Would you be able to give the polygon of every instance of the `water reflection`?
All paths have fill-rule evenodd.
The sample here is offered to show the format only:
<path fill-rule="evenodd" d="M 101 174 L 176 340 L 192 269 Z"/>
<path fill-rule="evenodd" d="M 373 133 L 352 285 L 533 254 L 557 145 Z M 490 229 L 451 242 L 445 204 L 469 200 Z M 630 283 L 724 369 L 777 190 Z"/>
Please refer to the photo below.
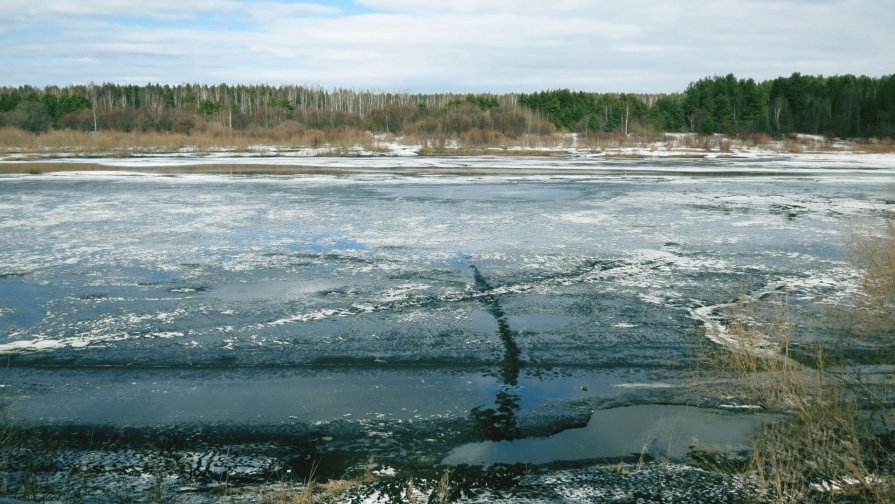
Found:
<path fill-rule="evenodd" d="M 498 327 L 498 335 L 504 348 L 504 357 L 500 367 L 501 388 L 497 392 L 495 402 L 497 408 L 473 408 L 472 413 L 478 430 L 483 437 L 490 440 L 510 440 L 522 437 L 516 418 L 516 413 L 519 409 L 520 396 L 517 392 L 519 374 L 522 366 L 519 349 L 498 298 L 493 292 L 493 288 L 475 265 L 470 265 L 473 271 L 476 290 L 486 294 L 480 298 L 487 306 L 488 311 L 496 320 Z"/>
<path fill-rule="evenodd" d="M 698 408 L 693 406 L 648 404 L 601 410 L 592 415 L 586 427 L 566 430 L 548 438 L 531 438 L 509 442 L 480 441 L 460 446 L 452 450 L 441 463 L 447 465 L 544 464 L 564 460 L 596 460 L 610 462 L 642 460 L 647 457 L 676 461 L 681 461 L 695 450 L 707 453 L 733 453 L 748 449 L 753 433 L 764 423 L 779 421 L 784 416 L 761 413 L 741 413 Z"/>

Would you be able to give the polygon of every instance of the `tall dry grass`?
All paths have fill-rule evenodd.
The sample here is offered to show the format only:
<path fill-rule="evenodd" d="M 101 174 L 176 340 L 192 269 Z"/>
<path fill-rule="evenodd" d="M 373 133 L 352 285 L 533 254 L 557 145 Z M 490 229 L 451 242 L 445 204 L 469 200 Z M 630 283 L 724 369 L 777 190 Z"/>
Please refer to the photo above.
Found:
<path fill-rule="evenodd" d="M 871 139 L 833 142 L 828 139 L 807 135 L 795 135 L 776 141 L 762 133 L 743 137 L 689 134 L 669 135 L 649 129 L 634 129 L 630 134 L 594 132 L 574 135 L 547 131 L 511 136 L 489 128 L 473 128 L 460 133 L 412 129 L 399 136 L 392 134 L 377 135 L 349 127 L 313 129 L 294 121 L 284 121 L 271 128 L 230 129 L 215 123 L 209 123 L 188 133 L 178 132 L 127 132 L 112 130 L 93 132 L 63 129 L 37 134 L 7 126 L 0 128 L 0 152 L 41 152 L 98 154 L 107 153 L 142 153 L 192 151 L 204 152 L 225 150 L 248 151 L 261 147 L 326 149 L 336 154 L 349 154 L 359 148 L 373 152 L 384 150 L 378 145 L 382 139 L 408 145 L 419 145 L 423 155 L 462 155 L 506 153 L 524 154 L 547 150 L 573 149 L 599 151 L 628 148 L 654 149 L 658 145 L 695 150 L 729 152 L 738 147 L 753 147 L 788 153 L 846 151 L 865 153 L 895 153 L 895 142 L 891 139 Z"/>
<path fill-rule="evenodd" d="M 864 140 L 856 142 L 856 150 L 866 153 L 891 153 L 895 152 L 895 141 L 891 138 L 881 139 L 872 138 Z"/>
<path fill-rule="evenodd" d="M 259 146 L 272 146 L 282 148 L 326 148 L 346 151 L 359 147 L 368 150 L 376 150 L 373 136 L 363 131 L 341 128 L 323 130 L 307 129 L 295 122 L 285 122 L 273 128 L 266 129 L 230 131 L 226 128 L 212 125 L 205 130 L 191 133 L 165 132 L 125 132 L 108 130 L 95 132 L 87 132 L 71 130 L 54 130 L 41 134 L 35 134 L 9 127 L 0 128 L 0 151 L 13 152 L 71 152 L 93 154 L 107 153 L 200 151 L 231 150 L 246 151 Z"/>
<path fill-rule="evenodd" d="M 792 325 L 783 314 L 771 320 L 757 321 L 751 313 L 732 313 L 728 331 L 731 337 L 744 343 L 737 348 L 708 354 L 700 369 L 700 380 L 706 384 L 704 392 L 717 397 L 736 398 L 765 410 L 786 413 L 786 420 L 765 424 L 752 440 L 750 469 L 758 488 L 757 501 L 778 503 L 827 501 L 892 502 L 893 497 L 891 455 L 874 429 L 864 392 L 843 368 L 831 366 L 825 362 L 823 349 L 819 346 L 811 350 L 811 366 L 792 358 Z"/>
<path fill-rule="evenodd" d="M 743 302 L 726 312 L 728 338 L 736 343 L 725 348 L 701 347 L 694 369 L 698 382 L 706 384 L 706 392 L 717 397 L 736 397 L 753 405 L 772 410 L 789 409 L 807 393 L 811 383 L 804 367 L 792 358 L 793 326 L 788 317 L 785 293 L 759 301 Z"/>
<path fill-rule="evenodd" d="M 798 358 L 794 358 L 793 322 L 787 311 L 785 294 L 777 298 L 742 304 L 728 314 L 727 332 L 740 344 L 725 349 L 713 348 L 702 353 L 697 360 L 697 378 L 705 385 L 705 392 L 718 397 L 736 397 L 767 410 L 785 412 L 788 420 L 764 425 L 752 441 L 751 468 L 759 489 L 757 500 L 764 502 L 862 502 L 895 503 L 895 430 L 893 372 L 875 370 L 875 382 L 866 381 L 859 366 L 850 365 L 847 359 L 827 359 L 828 352 L 836 350 L 829 342 L 799 345 Z M 886 235 L 862 240 L 852 245 L 861 271 L 861 303 L 850 316 L 861 321 L 861 327 L 871 333 L 889 337 L 877 339 L 876 351 L 893 353 L 892 335 L 895 310 L 895 230 L 889 222 Z"/>
<path fill-rule="evenodd" d="M 508 136 L 494 130 L 484 129 L 474 129 L 460 134 L 447 134 L 443 133 L 423 134 L 417 133 L 400 136 L 395 139 L 398 143 L 420 146 L 420 155 L 443 155 L 447 156 L 468 155 L 549 155 L 554 154 L 556 150 L 570 149 L 576 146 L 576 141 L 571 135 L 555 134 L 540 135 L 526 134 L 516 137 Z"/>
<path fill-rule="evenodd" d="M 864 333 L 878 336 L 890 340 L 895 340 L 895 221 L 888 220 L 882 232 L 872 236 L 852 239 L 849 245 L 849 249 L 859 269 L 861 294 L 858 307 L 859 313 L 858 321 L 864 326 L 859 328 Z"/>
<path fill-rule="evenodd" d="M 812 393 L 794 402 L 790 421 L 765 424 L 752 441 L 752 468 L 757 479 L 760 500 L 777 503 L 826 501 L 831 502 L 850 501 L 888 503 L 895 497 L 892 485 L 891 456 L 871 428 L 866 416 L 858 404 L 858 396 L 850 385 L 836 379 L 819 379 L 812 389 Z M 823 370 L 814 376 L 823 377 Z"/>

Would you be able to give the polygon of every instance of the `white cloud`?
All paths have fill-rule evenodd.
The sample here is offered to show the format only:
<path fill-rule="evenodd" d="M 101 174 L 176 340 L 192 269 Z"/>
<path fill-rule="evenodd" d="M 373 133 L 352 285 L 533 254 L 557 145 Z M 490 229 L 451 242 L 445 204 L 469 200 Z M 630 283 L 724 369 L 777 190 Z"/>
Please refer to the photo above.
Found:
<path fill-rule="evenodd" d="M 625 7 L 627 3 L 602 0 L 517 0 L 510 2 L 503 0 L 430 0 L 426 1 L 408 0 L 358 0 L 357 3 L 374 9 L 390 12 L 423 14 L 442 13 L 473 14 L 491 13 L 535 15 L 539 16 L 588 15 L 610 12 L 614 9 Z"/>
<path fill-rule="evenodd" d="M 41 84 L 95 81 L 134 81 L 149 76 L 158 81 L 290 82 L 361 88 L 427 90 L 527 90 L 566 87 L 604 91 L 681 91 L 689 82 L 708 75 L 730 73 L 760 79 L 792 73 L 892 73 L 888 53 L 895 40 L 890 27 L 895 21 L 895 3 L 860 0 L 799 1 L 737 0 L 660 2 L 643 0 L 620 2 L 573 0 L 537 1 L 460 0 L 423 2 L 407 0 L 358 0 L 373 12 L 349 15 L 326 3 L 229 0 L 130 2 L 119 0 L 47 1 L 4 0 L 0 7 L 0 38 L 7 50 L 0 57 L 0 67 L 15 65 L 16 72 L 1 72 L 0 84 Z"/>
<path fill-rule="evenodd" d="M 4 0 L 0 5 L 0 16 L 10 20 L 52 22 L 62 16 L 127 16 L 169 19 L 194 15 L 199 12 L 229 7 L 233 2 L 226 0 L 199 0 L 192 2 L 169 0 L 157 0 L 150 2 L 137 2 L 121 0 L 91 0 L 77 1 L 51 0 L 40 2 L 25 0 Z"/>
<path fill-rule="evenodd" d="M 163 20 L 193 18 L 208 13 L 226 14 L 231 13 L 243 13 L 251 16 L 264 17 L 311 14 L 335 14 L 341 11 L 337 8 L 317 3 L 299 3 L 268 1 L 257 2 L 242 0 L 159 0 L 144 1 L 124 0 L 50 0 L 38 2 L 33 0 L 4 0 L 0 5 L 0 17 L 21 21 L 57 22 L 61 16 L 121 17 L 146 18 Z"/>

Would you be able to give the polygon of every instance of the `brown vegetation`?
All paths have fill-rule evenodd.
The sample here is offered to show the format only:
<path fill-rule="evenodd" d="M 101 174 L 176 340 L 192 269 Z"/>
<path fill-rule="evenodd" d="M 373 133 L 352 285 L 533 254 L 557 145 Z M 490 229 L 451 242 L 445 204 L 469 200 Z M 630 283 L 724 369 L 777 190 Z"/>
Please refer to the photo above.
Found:
<path fill-rule="evenodd" d="M 857 143 L 857 150 L 866 153 L 891 153 L 895 152 L 895 141 L 891 138 L 881 139 L 871 138 Z"/>
<path fill-rule="evenodd" d="M 307 129 L 294 122 L 284 122 L 273 128 L 232 132 L 220 127 L 210 127 L 206 131 L 189 133 L 167 132 L 124 132 L 109 130 L 97 132 L 87 132 L 72 130 L 54 130 L 41 134 L 34 134 L 10 127 L 0 128 L 0 149 L 9 152 L 68 152 L 93 154 L 116 153 L 174 152 L 188 150 L 203 152 L 223 150 L 246 151 L 258 146 L 273 146 L 287 148 L 307 147 L 311 148 L 326 147 L 333 149 L 345 149 L 362 148 L 369 151 L 376 151 L 373 137 L 367 132 L 342 128 L 325 130 Z"/>
<path fill-rule="evenodd" d="M 859 367 L 842 358 L 828 359 L 828 352 L 837 352 L 835 347 L 817 342 L 808 348 L 802 343 L 796 359 L 793 340 L 793 324 L 786 312 L 787 301 L 783 296 L 773 300 L 742 304 L 729 315 L 728 331 L 740 346 L 722 350 L 714 348 L 698 359 L 697 376 L 709 394 L 718 397 L 736 397 L 767 410 L 788 413 L 788 420 L 766 424 L 753 440 L 751 469 L 759 488 L 758 499 L 765 502 L 895 502 L 895 421 L 891 404 L 895 396 L 890 371 L 880 380 L 866 380 Z M 852 246 L 861 269 L 861 303 L 853 311 L 847 325 L 862 328 L 862 334 L 888 337 L 874 343 L 876 351 L 892 356 L 892 334 L 895 321 L 895 230 L 889 221 L 886 236 L 862 239 Z"/>
<path fill-rule="evenodd" d="M 863 325 L 858 328 L 864 334 L 883 336 L 891 341 L 895 341 L 895 221 L 888 220 L 882 233 L 877 235 L 853 240 L 849 246 L 860 271 L 860 284 L 862 295 L 859 299 L 858 311 L 860 316 L 856 319 Z"/>
<path fill-rule="evenodd" d="M 439 129 L 410 128 L 403 134 L 376 134 L 351 127 L 307 128 L 297 121 L 283 120 L 274 127 L 234 130 L 212 123 L 188 132 L 152 132 L 104 130 L 90 132 L 68 129 L 34 133 L 8 126 L 0 128 L 0 153 L 33 154 L 127 155 L 178 152 L 266 152 L 270 147 L 278 150 L 307 149 L 309 154 L 328 155 L 356 155 L 360 152 L 384 153 L 389 151 L 388 144 L 418 146 L 420 155 L 454 156 L 459 155 L 557 155 L 566 150 L 615 154 L 613 150 L 631 148 L 654 152 L 659 148 L 683 150 L 682 155 L 687 153 L 714 152 L 730 154 L 741 148 L 757 148 L 786 153 L 848 152 L 863 153 L 895 153 L 895 142 L 890 140 L 835 141 L 816 136 L 796 135 L 780 140 L 774 140 L 762 133 L 739 137 L 716 135 L 682 134 L 668 135 L 648 128 L 638 127 L 631 134 L 592 132 L 576 135 L 559 133 L 547 122 L 532 133 L 508 134 L 486 126 L 461 129 L 452 134 Z"/>

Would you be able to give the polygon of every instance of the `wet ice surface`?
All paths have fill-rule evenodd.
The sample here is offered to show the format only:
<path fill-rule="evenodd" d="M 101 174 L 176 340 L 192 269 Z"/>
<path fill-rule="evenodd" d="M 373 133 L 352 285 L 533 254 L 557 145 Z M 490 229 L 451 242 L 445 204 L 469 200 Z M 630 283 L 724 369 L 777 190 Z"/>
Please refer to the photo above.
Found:
<path fill-rule="evenodd" d="M 526 168 L 526 174 L 446 175 L 423 165 L 351 175 L 232 176 L 137 173 L 63 173 L 0 176 L 0 353 L 10 358 L 1 390 L 11 403 L 10 416 L 31 425 L 132 427 L 209 426 L 253 432 L 266 429 L 317 436 L 315 451 L 344 450 L 436 464 L 462 444 L 543 436 L 587 422 L 593 410 L 615 406 L 688 400 L 688 365 L 702 330 L 723 327 L 721 306 L 741 298 L 785 291 L 797 317 L 812 303 L 847 303 L 855 283 L 855 270 L 845 259 L 844 240 L 873 229 L 893 210 L 891 162 L 760 160 L 657 160 L 600 165 L 578 159 L 524 160 L 475 158 L 450 162 L 479 167 Z M 377 166 L 386 161 L 313 159 L 314 164 Z M 727 170 L 740 171 L 736 177 L 693 176 Z M 553 169 L 581 170 L 576 174 L 552 174 Z M 715 330 L 715 343 L 732 344 Z"/>
<path fill-rule="evenodd" d="M 547 464 L 559 460 L 585 460 L 589 459 L 620 460 L 636 455 L 671 460 L 682 460 L 690 450 L 695 448 L 705 451 L 738 451 L 747 446 L 751 435 L 763 422 L 772 420 L 770 416 L 742 415 L 710 409 L 676 405 L 638 405 L 599 410 L 592 415 L 586 428 L 566 430 L 548 438 L 533 438 L 509 441 L 486 441 L 467 444 L 453 449 L 442 462 L 446 465 Z"/>

